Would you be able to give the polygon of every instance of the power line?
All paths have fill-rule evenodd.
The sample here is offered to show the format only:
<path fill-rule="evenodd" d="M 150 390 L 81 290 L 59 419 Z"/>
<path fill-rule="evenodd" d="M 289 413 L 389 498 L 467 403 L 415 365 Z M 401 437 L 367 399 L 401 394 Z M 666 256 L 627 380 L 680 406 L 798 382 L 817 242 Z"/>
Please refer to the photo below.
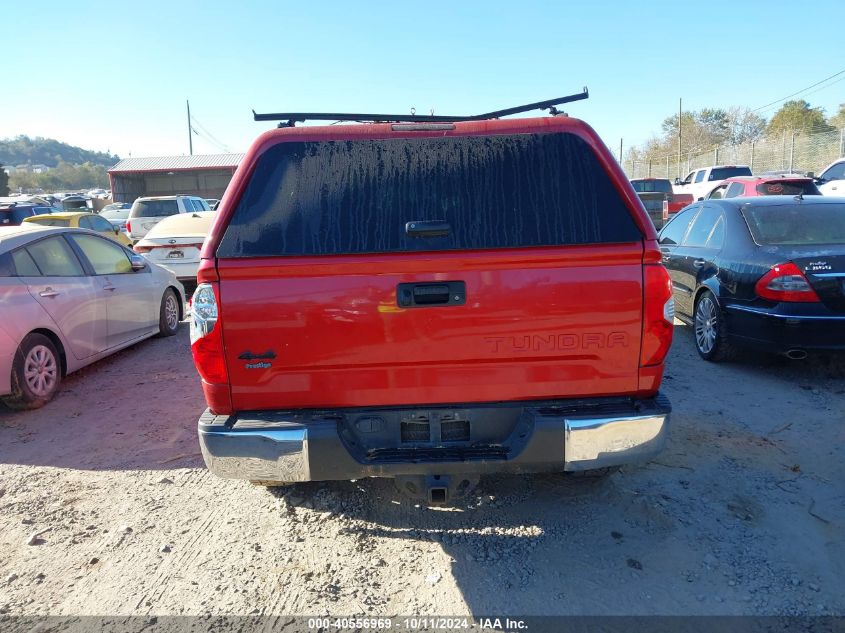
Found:
<path fill-rule="evenodd" d="M 214 137 L 206 130 L 200 126 L 197 125 L 197 127 L 192 126 L 192 128 L 197 135 L 204 139 L 220 151 L 228 153 L 229 151 L 227 147 L 220 141 Z M 198 123 L 194 120 L 194 124 Z M 199 130 L 196 128 L 199 127 Z"/>
<path fill-rule="evenodd" d="M 844 69 L 824 79 L 798 91 L 760 107 L 756 108 L 751 112 L 757 112 L 784 101 L 792 97 L 796 96 L 824 83 L 840 75 L 845 74 L 845 69 Z"/>
<path fill-rule="evenodd" d="M 204 139 L 220 151 L 229 152 L 228 148 L 226 148 L 216 141 L 209 137 L 210 135 L 206 133 L 200 132 L 197 128 L 198 126 L 196 120 L 191 121 L 190 129 L 195 135 Z"/>
<path fill-rule="evenodd" d="M 219 149 L 225 152 L 229 153 L 230 151 L 226 144 L 213 135 L 201 122 L 197 120 L 195 116 L 192 116 L 192 123 L 196 125 L 204 133 L 200 135 L 203 136 Z"/>
<path fill-rule="evenodd" d="M 803 96 L 809 96 L 836 84 L 842 81 L 845 81 L 845 77 L 843 77 L 839 79 L 817 89 L 810 92 Z"/>

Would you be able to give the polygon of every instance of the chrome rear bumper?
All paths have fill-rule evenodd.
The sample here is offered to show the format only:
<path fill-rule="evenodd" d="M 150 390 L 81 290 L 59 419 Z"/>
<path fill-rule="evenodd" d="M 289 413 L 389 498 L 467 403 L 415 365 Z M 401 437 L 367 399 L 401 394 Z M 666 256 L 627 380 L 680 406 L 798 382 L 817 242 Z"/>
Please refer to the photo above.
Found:
<path fill-rule="evenodd" d="M 549 403 L 521 408 L 529 422 L 505 442 L 485 450 L 469 444 L 465 446 L 443 443 L 405 449 L 404 458 L 392 450 L 389 460 L 354 455 L 338 431 L 344 415 L 354 415 L 347 412 L 246 412 L 236 416 L 216 416 L 207 410 L 200 419 L 198 428 L 200 445 L 207 466 L 213 473 L 226 478 L 287 482 L 319 480 L 346 480 L 372 476 L 389 477 L 408 475 L 511 472 L 580 471 L 645 461 L 660 452 L 665 444 L 671 407 L 664 396 L 645 401 L 630 401 L 630 406 L 598 415 L 563 404 L 559 410 Z"/>

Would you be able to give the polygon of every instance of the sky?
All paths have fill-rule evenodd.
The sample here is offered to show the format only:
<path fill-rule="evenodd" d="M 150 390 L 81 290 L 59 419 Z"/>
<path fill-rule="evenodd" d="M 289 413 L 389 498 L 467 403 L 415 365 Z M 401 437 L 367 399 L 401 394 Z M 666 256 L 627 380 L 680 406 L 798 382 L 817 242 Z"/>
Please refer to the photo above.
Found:
<path fill-rule="evenodd" d="M 4 1 L 0 13 L 4 55 L 4 88 L 0 104 L 0 139 L 20 135 L 51 137 L 81 147 L 135 157 L 188 154 L 186 100 L 190 100 L 195 129 L 194 154 L 240 152 L 273 123 L 255 123 L 251 111 L 325 111 L 409 113 L 472 114 L 568 95 L 588 86 L 591 99 L 567 105 L 565 111 L 590 123 L 613 150 L 638 145 L 659 132 L 664 118 L 677 112 L 680 97 L 686 110 L 737 105 L 758 108 L 845 69 L 842 45 L 843 0 L 819 0 L 805 7 L 781 0 L 711 0 L 705 3 L 615 0 L 574 2 L 491 1 L 439 2 L 294 2 L 155 0 L 139 2 L 42 0 L 33 3 Z M 845 99 L 845 74 L 805 97 L 831 115 Z M 759 112 L 770 117 L 780 104 Z"/>

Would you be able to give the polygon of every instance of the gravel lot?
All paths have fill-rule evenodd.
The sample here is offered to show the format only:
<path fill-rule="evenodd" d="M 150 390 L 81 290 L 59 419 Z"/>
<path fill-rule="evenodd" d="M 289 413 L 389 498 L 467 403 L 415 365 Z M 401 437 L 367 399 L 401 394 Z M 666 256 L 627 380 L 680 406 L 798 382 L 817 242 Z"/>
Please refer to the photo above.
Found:
<path fill-rule="evenodd" d="M 388 480 L 303 485 L 270 490 L 216 478 L 204 470 L 195 437 L 195 423 L 205 403 L 190 359 L 187 326 L 175 338 L 147 341 L 69 377 L 55 401 L 35 412 L 15 413 L 0 407 L 0 613 L 73 615 L 188 614 L 471 614 L 845 614 L 845 485 L 841 482 L 845 457 L 845 383 L 841 364 L 818 359 L 801 363 L 755 356 L 731 365 L 707 365 L 695 355 L 689 327 L 678 326 L 664 386 L 675 408 L 669 448 L 654 463 L 624 469 L 600 484 L 575 481 L 560 475 L 485 478 L 472 498 L 442 510 L 419 507 L 397 496 Z"/>

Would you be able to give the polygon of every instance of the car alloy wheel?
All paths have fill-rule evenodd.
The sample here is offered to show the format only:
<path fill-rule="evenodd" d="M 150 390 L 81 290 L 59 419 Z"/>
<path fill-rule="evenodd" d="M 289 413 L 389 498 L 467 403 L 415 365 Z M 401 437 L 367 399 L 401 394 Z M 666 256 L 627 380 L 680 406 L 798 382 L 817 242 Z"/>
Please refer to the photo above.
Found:
<path fill-rule="evenodd" d="M 710 354 L 713 350 L 715 346 L 718 334 L 718 309 L 710 296 L 706 295 L 699 300 L 696 308 L 694 325 L 696 344 L 699 350 L 703 354 Z"/>
<path fill-rule="evenodd" d="M 165 300 L 165 318 L 167 326 L 172 330 L 175 330 L 178 325 L 179 319 L 179 309 L 177 300 L 173 293 L 169 293 Z"/>
<path fill-rule="evenodd" d="M 24 379 L 29 390 L 38 397 L 46 397 L 52 392 L 56 385 L 58 378 L 58 365 L 55 357 L 50 349 L 42 345 L 36 345 L 29 352 L 24 360 Z"/>

